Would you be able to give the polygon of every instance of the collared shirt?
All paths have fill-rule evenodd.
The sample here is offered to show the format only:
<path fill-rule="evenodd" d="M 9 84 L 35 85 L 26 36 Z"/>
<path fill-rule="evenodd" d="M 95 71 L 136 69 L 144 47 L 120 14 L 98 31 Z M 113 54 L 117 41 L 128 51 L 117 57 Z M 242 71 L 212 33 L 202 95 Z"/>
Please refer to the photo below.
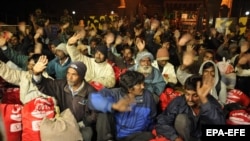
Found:
<path fill-rule="evenodd" d="M 72 96 L 73 96 L 77 95 L 82 88 L 83 88 L 85 83 L 84 82 L 83 80 L 82 83 L 77 90 L 74 91 L 72 87 L 72 86 L 69 85 L 69 88 L 72 94 Z"/>

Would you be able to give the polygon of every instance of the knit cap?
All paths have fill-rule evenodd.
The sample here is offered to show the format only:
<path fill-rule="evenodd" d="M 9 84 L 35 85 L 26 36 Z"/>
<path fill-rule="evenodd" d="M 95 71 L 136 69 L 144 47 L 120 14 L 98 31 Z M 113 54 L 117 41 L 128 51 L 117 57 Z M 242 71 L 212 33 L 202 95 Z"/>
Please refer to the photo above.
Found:
<path fill-rule="evenodd" d="M 63 51 L 67 56 L 68 54 L 66 47 L 66 44 L 64 43 L 60 43 L 55 49 L 55 50 L 59 50 Z"/>
<path fill-rule="evenodd" d="M 136 63 L 139 64 L 141 59 L 143 59 L 147 57 L 150 58 L 151 62 L 153 62 L 154 58 L 152 54 L 150 52 L 146 51 L 141 51 L 143 52 L 139 52 L 136 57 Z"/>
<path fill-rule="evenodd" d="M 106 59 L 107 57 L 107 52 L 108 54 L 107 47 L 104 45 L 97 45 L 96 47 L 96 51 L 98 51 L 102 53 L 105 57 Z"/>
<path fill-rule="evenodd" d="M 73 62 L 71 62 L 70 66 L 69 64 L 69 68 L 71 68 L 75 69 L 80 77 L 83 78 L 85 77 L 86 71 L 87 70 L 86 66 L 83 62 L 77 61 Z"/>
<path fill-rule="evenodd" d="M 161 60 L 169 60 L 169 53 L 167 49 L 168 48 L 159 48 L 156 55 L 156 60 L 160 61 Z"/>

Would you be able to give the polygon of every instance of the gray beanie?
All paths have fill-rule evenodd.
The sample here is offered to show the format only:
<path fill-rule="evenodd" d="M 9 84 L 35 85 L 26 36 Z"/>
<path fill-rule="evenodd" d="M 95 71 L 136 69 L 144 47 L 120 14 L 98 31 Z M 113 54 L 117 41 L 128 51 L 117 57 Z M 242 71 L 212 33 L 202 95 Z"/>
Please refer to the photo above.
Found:
<path fill-rule="evenodd" d="M 72 68 L 76 70 L 79 76 L 82 76 L 80 77 L 84 79 L 86 72 L 87 69 L 85 64 L 84 63 L 79 61 L 74 61 L 76 62 L 71 62 L 71 65 L 70 63 L 69 68 Z"/>
<path fill-rule="evenodd" d="M 146 51 L 141 51 L 143 52 L 139 52 L 136 57 L 136 63 L 139 64 L 141 59 L 146 58 L 146 57 L 150 58 L 150 61 L 153 62 L 154 58 L 152 54 L 150 52 Z"/>

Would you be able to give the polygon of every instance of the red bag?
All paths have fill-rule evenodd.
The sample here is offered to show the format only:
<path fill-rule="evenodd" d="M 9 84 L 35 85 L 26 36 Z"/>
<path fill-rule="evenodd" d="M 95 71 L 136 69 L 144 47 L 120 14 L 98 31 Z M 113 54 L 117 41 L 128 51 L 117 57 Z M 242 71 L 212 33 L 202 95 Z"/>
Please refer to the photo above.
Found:
<path fill-rule="evenodd" d="M 172 100 L 178 96 L 182 95 L 181 94 L 180 92 L 174 91 L 174 89 L 170 88 L 166 88 L 162 93 L 160 96 L 159 100 L 160 104 L 160 107 L 162 111 L 164 111 L 168 105 Z"/>
<path fill-rule="evenodd" d="M 229 117 L 227 121 L 227 124 L 232 125 L 250 125 L 250 114 L 246 112 L 248 111 L 245 110 L 234 110 L 229 113 Z"/>
<path fill-rule="evenodd" d="M 243 106 L 248 107 L 250 104 L 250 98 L 245 94 L 241 91 L 237 89 L 233 89 L 229 91 L 227 97 L 226 104 L 233 103 L 238 103 L 242 105 Z"/>
<path fill-rule="evenodd" d="M 149 140 L 152 141 L 170 141 L 170 140 L 162 136 L 157 135 L 155 128 L 154 130 L 153 128 L 152 133 L 155 137 L 156 138 Z"/>
<path fill-rule="evenodd" d="M 38 97 L 25 104 L 22 111 L 22 120 L 23 126 L 22 141 L 40 141 L 40 129 L 39 125 L 43 118 L 45 117 L 51 119 L 49 118 L 54 118 L 55 114 L 55 109 L 56 103 L 54 98 L 50 97 L 45 98 L 43 97 Z"/>
<path fill-rule="evenodd" d="M 18 104 L 22 105 L 22 102 L 20 100 L 20 88 L 7 88 L 6 90 L 5 88 L 2 99 L 2 103 L 9 104 Z"/>
<path fill-rule="evenodd" d="M 4 125 L 6 133 L 7 141 L 21 141 L 22 137 L 22 117 L 21 113 L 23 106 L 18 104 L 0 104 L 0 109 Z"/>
<path fill-rule="evenodd" d="M 99 91 L 100 90 L 104 88 L 104 86 L 100 83 L 95 81 L 92 81 L 88 83 L 95 88 L 95 89 Z"/>
<path fill-rule="evenodd" d="M 109 65 L 110 63 L 114 71 L 115 75 L 116 83 L 118 83 L 120 78 L 120 75 L 126 72 L 127 70 L 127 68 L 122 69 L 120 68 L 116 65 L 114 65 L 116 64 L 110 61 L 108 61 Z"/>

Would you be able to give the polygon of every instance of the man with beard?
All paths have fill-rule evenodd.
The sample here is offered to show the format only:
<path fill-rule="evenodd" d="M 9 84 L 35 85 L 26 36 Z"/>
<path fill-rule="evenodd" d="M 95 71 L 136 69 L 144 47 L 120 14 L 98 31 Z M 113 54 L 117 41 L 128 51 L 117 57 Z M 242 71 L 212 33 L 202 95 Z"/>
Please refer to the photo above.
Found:
<path fill-rule="evenodd" d="M 107 61 L 107 48 L 105 45 L 99 44 L 96 46 L 96 50 L 94 56 L 94 58 L 91 58 L 84 55 L 78 50 L 77 51 L 76 45 L 77 41 L 84 38 L 85 34 L 85 31 L 82 31 L 75 34 L 68 40 L 67 45 L 66 47 L 70 57 L 71 57 L 72 61 L 78 61 L 82 62 L 86 65 L 87 69 L 86 75 L 85 76 L 85 80 L 88 82 L 95 82 L 99 83 L 105 87 L 110 88 L 114 87 L 115 85 L 115 75 L 114 71 L 112 67 Z"/>
<path fill-rule="evenodd" d="M 121 52 L 122 54 L 122 56 L 115 56 L 109 48 L 108 53 L 108 60 L 115 64 L 117 66 L 121 69 L 126 69 L 133 66 L 135 63 L 135 61 L 133 57 L 134 57 L 134 52 L 133 48 L 127 45 L 126 45 L 124 46 L 123 47 Z"/>
<path fill-rule="evenodd" d="M 78 123 L 82 123 L 84 126 L 80 128 L 82 134 L 85 141 L 91 141 L 93 133 L 93 128 L 95 124 L 96 120 L 96 113 L 88 108 L 87 104 L 88 100 L 88 95 L 93 92 L 96 92 L 96 89 L 92 87 L 89 83 L 85 81 L 84 77 L 87 69 L 85 65 L 81 62 L 77 61 L 70 64 L 67 70 L 66 79 L 57 80 L 47 79 L 40 74 L 46 69 L 46 67 L 48 60 L 45 56 L 41 56 L 38 61 L 33 68 L 33 73 L 32 80 L 34 84 L 38 87 L 39 91 L 47 95 L 55 97 L 57 101 L 60 111 L 63 111 L 69 108 L 73 114 Z"/>
<path fill-rule="evenodd" d="M 138 53 L 136 57 L 136 64 L 128 69 L 131 70 L 137 71 L 141 73 L 145 76 L 145 82 L 144 80 L 145 85 L 145 89 L 149 90 L 153 95 L 156 103 L 158 103 L 160 94 L 162 93 L 165 88 L 166 84 L 162 75 L 160 71 L 151 65 L 154 59 L 153 60 L 153 56 L 150 52 L 146 51 L 142 51 Z"/>
<path fill-rule="evenodd" d="M 181 96 L 175 98 L 168 106 L 157 118 L 156 131 L 158 135 L 162 135 L 163 137 L 167 138 L 172 141 L 196 141 L 200 140 L 201 136 L 201 126 L 206 124 L 213 125 L 225 124 L 225 118 L 220 104 L 210 93 L 210 92 L 214 85 L 214 80 L 213 76 L 209 75 L 205 76 L 197 75 L 192 75 L 186 80 L 184 85 L 185 93 Z"/>

